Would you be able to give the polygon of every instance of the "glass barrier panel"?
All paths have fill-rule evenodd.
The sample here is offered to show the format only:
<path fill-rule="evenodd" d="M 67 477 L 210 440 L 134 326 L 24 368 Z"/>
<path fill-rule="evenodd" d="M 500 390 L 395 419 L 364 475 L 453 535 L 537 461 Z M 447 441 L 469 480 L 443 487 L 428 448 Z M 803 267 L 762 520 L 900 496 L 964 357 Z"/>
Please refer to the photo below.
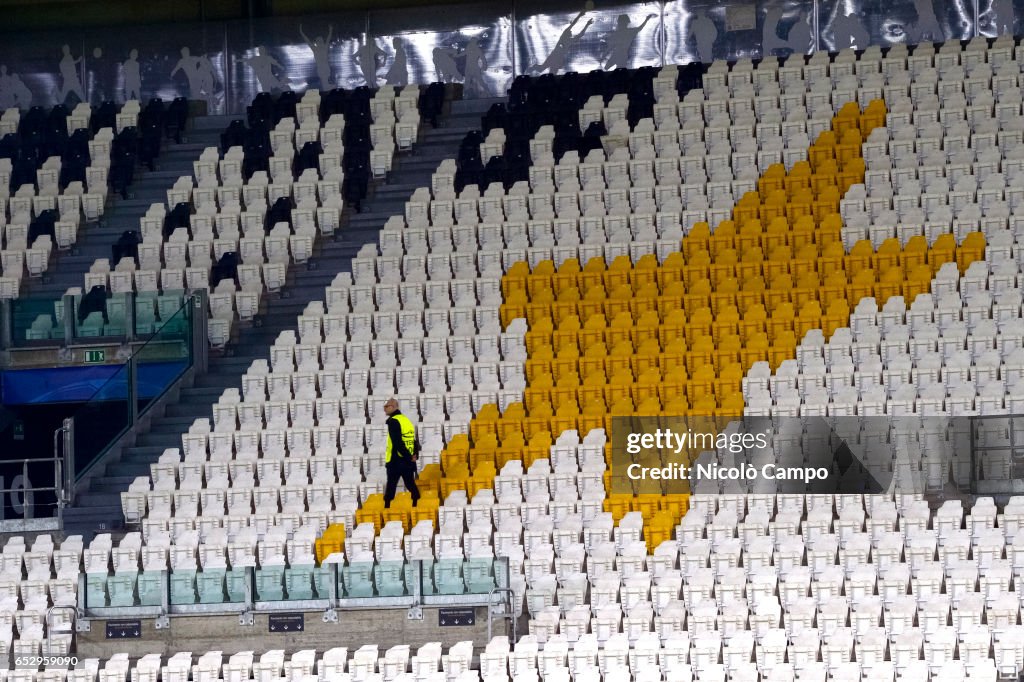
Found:
<path fill-rule="evenodd" d="M 168 573 L 165 571 L 144 571 L 138 574 L 137 585 L 137 590 L 140 606 L 161 606 L 167 590 Z"/>
<path fill-rule="evenodd" d="M 348 598 L 366 598 L 376 596 L 373 581 L 373 574 L 374 562 L 369 561 L 352 562 L 340 567 L 339 573 L 341 584 L 339 588 L 339 597 Z"/>
<path fill-rule="evenodd" d="M 131 425 L 131 411 L 129 401 L 129 387 L 130 373 L 128 365 L 122 365 L 93 395 L 74 415 L 75 476 L 79 477 L 85 473 L 114 440 L 121 436 Z"/>
<path fill-rule="evenodd" d="M 155 317 L 152 331 L 162 333 L 166 339 L 171 334 L 184 334 L 187 329 L 187 317 L 178 314 L 187 305 L 188 301 L 185 290 L 167 290 L 153 299 Z"/>
<path fill-rule="evenodd" d="M 255 576 L 254 580 L 255 590 L 254 599 L 259 602 L 271 602 L 282 601 L 286 599 L 285 584 L 285 575 L 286 567 L 282 561 L 281 565 L 264 565 L 254 570 Z"/>
<path fill-rule="evenodd" d="M 107 577 L 107 599 L 109 607 L 135 607 L 141 605 L 138 598 L 138 581 L 139 573 L 135 571 L 120 571 Z"/>
<path fill-rule="evenodd" d="M 298 564 L 294 563 L 284 569 L 285 598 L 289 600 L 310 600 L 318 597 L 315 580 L 316 565 L 311 562 L 307 564 Z"/>
<path fill-rule="evenodd" d="M 85 601 L 84 608 L 104 608 L 109 605 L 107 594 L 107 585 L 109 574 L 105 572 L 100 573 L 87 573 L 86 578 Z"/>
<path fill-rule="evenodd" d="M 163 308 L 161 316 L 150 324 L 156 325 L 144 345 L 135 350 L 134 357 L 136 364 L 136 398 L 140 416 L 152 401 L 158 398 L 179 379 L 192 364 L 191 299 L 184 299 L 179 293 L 165 294 L 168 302 Z M 148 301 L 154 306 L 160 306 L 159 300 L 137 299 L 136 303 Z M 177 303 L 178 309 L 171 311 L 171 305 Z"/>
<path fill-rule="evenodd" d="M 396 561 L 382 561 L 375 564 L 373 574 L 376 596 L 383 597 L 402 597 L 410 594 L 407 583 L 406 572 L 408 565 L 403 559 Z"/>
<path fill-rule="evenodd" d="M 337 576 L 336 565 L 329 564 L 318 566 L 313 568 L 313 583 L 316 599 L 329 599 L 331 596 L 331 582 Z"/>
<path fill-rule="evenodd" d="M 200 602 L 199 601 L 197 590 L 197 576 L 199 572 L 197 570 L 177 569 L 170 572 L 170 604 L 173 606 L 192 605 Z"/>
<path fill-rule="evenodd" d="M 73 296 L 74 310 L 74 338 L 77 343 L 87 343 L 95 339 L 110 337 L 124 337 L 127 330 L 127 313 L 130 297 L 127 293 L 110 294 L 105 286 L 93 286 L 88 292 Z"/>
<path fill-rule="evenodd" d="M 231 601 L 228 596 L 227 568 L 206 567 L 196 573 L 196 590 L 198 603 L 205 604 L 221 604 Z M 244 601 L 244 581 L 242 587 L 242 601 Z M 240 573 L 244 576 L 244 569 Z"/>
<path fill-rule="evenodd" d="M 246 583 L 250 578 L 248 569 L 243 567 L 233 568 L 225 570 L 225 581 L 226 601 L 233 603 L 244 603 L 246 600 Z"/>
<path fill-rule="evenodd" d="M 192 303 L 181 290 L 160 295 L 154 302 L 156 328 L 143 345 L 136 347 L 133 352 L 134 375 L 128 364 L 121 366 L 75 415 L 75 475 L 80 478 L 132 424 L 131 401 L 135 401 L 136 414 L 140 415 L 158 398 L 163 395 L 191 366 L 193 358 L 192 335 Z M 107 299 L 107 313 L 122 324 L 119 333 L 124 334 L 123 305 L 132 299 L 126 295 L 119 295 Z M 76 305 L 81 318 L 82 307 L 80 301 Z M 111 324 L 103 329 L 114 329 Z"/>
<path fill-rule="evenodd" d="M 64 306 L 62 297 L 20 297 L 10 301 L 11 313 L 12 345 L 16 347 L 51 345 L 55 342 L 62 342 L 64 337 Z"/>

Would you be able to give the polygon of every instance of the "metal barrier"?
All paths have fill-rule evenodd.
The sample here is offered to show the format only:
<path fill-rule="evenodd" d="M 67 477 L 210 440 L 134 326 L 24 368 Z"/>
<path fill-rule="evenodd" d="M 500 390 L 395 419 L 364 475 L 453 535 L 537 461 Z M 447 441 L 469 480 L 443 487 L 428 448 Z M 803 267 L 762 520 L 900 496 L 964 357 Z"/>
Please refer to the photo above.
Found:
<path fill-rule="evenodd" d="M 28 530 L 28 522 L 37 519 L 52 518 L 56 524 L 56 528 L 62 527 L 63 513 L 67 498 L 68 482 L 62 457 L 55 449 L 53 456 L 4 460 L 1 465 L 5 468 L 16 468 L 21 472 L 8 483 L 5 476 L 0 476 L 0 510 L 4 498 L 10 495 L 13 508 L 21 507 L 21 520 L 25 525 L 21 530 Z M 48 517 L 36 515 L 37 504 L 34 495 L 48 493 L 53 495 L 53 513 Z M 53 470 L 53 484 L 39 483 L 38 474 L 41 469 Z M 11 522 L 0 515 L 0 519 L 7 525 Z M 20 530 L 5 525 L 5 530 Z"/>
<path fill-rule="evenodd" d="M 423 607 L 476 606 L 489 608 L 488 629 L 493 618 L 510 618 L 514 596 L 510 588 L 508 558 L 485 559 L 384 562 L 327 563 L 317 567 L 301 567 L 306 576 L 300 590 L 288 580 L 286 568 L 245 566 L 234 569 L 172 570 L 107 574 L 80 574 L 78 590 L 78 629 L 87 630 L 91 619 L 128 618 L 155 618 L 157 628 L 169 627 L 175 616 L 216 615 L 239 615 L 239 625 L 252 625 L 254 613 L 309 611 L 322 611 L 324 622 L 337 622 L 337 611 L 361 609 L 406 609 L 410 620 L 421 620 Z M 443 572 L 455 578 L 447 583 L 440 579 Z"/>

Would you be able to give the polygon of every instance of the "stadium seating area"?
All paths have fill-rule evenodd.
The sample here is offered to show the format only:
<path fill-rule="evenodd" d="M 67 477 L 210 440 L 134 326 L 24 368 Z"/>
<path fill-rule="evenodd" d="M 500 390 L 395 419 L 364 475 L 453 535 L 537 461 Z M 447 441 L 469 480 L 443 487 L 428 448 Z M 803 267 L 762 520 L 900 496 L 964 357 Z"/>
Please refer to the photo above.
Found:
<path fill-rule="evenodd" d="M 80 573 L 92 606 L 149 604 L 153 575 L 170 569 L 172 600 L 182 603 L 231 601 L 233 569 L 259 566 L 269 600 L 319 593 L 325 564 L 344 566 L 339 595 L 403 595 L 407 577 L 375 570 L 386 563 L 408 571 L 405 561 L 454 562 L 456 574 L 434 572 L 432 590 L 469 590 L 495 558 L 508 559 L 516 612 L 528 620 L 526 635 L 471 645 L 346 649 L 193 654 L 86 662 L 72 673 L 11 671 L 8 680 L 207 679 L 435 680 L 990 680 L 1024 673 L 1024 509 L 1020 497 L 947 500 L 935 509 L 920 494 L 798 496 L 735 480 L 696 494 L 611 494 L 609 420 L 616 415 L 931 417 L 1017 414 L 1024 394 L 1023 222 L 1024 120 L 1020 94 L 1021 48 L 1004 38 L 763 61 L 594 75 L 517 79 L 505 108 L 497 107 L 406 206 L 298 320 L 189 433 L 121 496 L 125 519 L 139 528 L 122 539 L 8 541 L 2 555 L 0 642 L 12 654 L 68 649 L 71 635 L 43 630 L 48 605 L 74 603 Z M 135 290 L 211 287 L 211 342 L 222 343 L 233 319 L 253 316 L 262 291 L 280 286 L 286 265 L 308 259 L 314 235 L 338 229 L 343 185 L 356 167 L 385 173 L 394 150 L 415 142 L 416 98 L 385 89 L 366 99 L 373 125 L 350 137 L 355 106 L 326 116 L 314 90 L 294 106 L 253 103 L 248 131 L 269 128 L 265 145 L 243 127 L 227 130 L 223 157 L 211 150 L 144 222 Z M 396 394 L 424 445 L 418 507 L 404 494 L 385 510 L 381 404 Z M 928 459 L 958 435 L 923 418 L 914 449 L 901 455 L 937 489 L 975 474 L 963 453 Z M 1006 479 L 1013 462 L 996 456 L 983 461 L 983 479 Z M 238 290 L 222 268 L 228 253 L 237 253 Z M 1006 421 L 986 426 L 994 442 L 1008 438 Z M 766 453 L 781 456 L 781 436 Z"/>
<path fill-rule="evenodd" d="M 233 320 L 249 321 L 258 312 L 263 292 L 277 292 L 285 283 L 289 265 L 309 260 L 317 234 L 332 235 L 339 225 L 344 199 L 358 205 L 366 193 L 370 177 L 382 177 L 390 170 L 395 151 L 413 146 L 419 129 L 418 90 L 385 88 L 372 94 L 365 88 L 352 92 L 337 89 L 321 97 L 317 90 L 308 90 L 299 101 L 292 92 L 276 100 L 261 94 L 249 109 L 249 127 L 241 120 L 234 121 L 222 135 L 222 149 L 207 148 L 194 164 L 194 177 L 182 176 L 167 193 L 167 205 L 154 204 L 141 221 L 138 259 L 123 256 L 113 267 L 106 258 L 96 261 L 86 276 L 85 290 L 101 284 L 114 292 L 132 291 L 149 296 L 203 289 L 210 290 L 209 342 L 219 348 L 228 341 Z"/>
<path fill-rule="evenodd" d="M 0 170 L 0 201 L 4 206 L 0 219 L 6 235 L 1 284 L 5 298 L 18 299 L 23 274 L 39 279 L 50 266 L 53 247 L 65 253 L 74 246 L 83 223 L 95 223 L 104 217 L 110 187 L 125 199 L 134 180 L 136 165 L 143 164 L 154 170 L 165 136 L 179 139 L 188 115 L 188 103 L 180 97 L 167 106 L 159 99 L 152 99 L 144 108 L 134 99 L 119 107 L 114 102 L 105 102 L 95 109 L 81 102 L 70 112 L 63 106 L 53 107 L 48 113 L 38 106 L 23 114 L 17 109 L 8 109 L 0 119 Z M 124 333 L 125 302 L 113 301 L 81 322 L 77 330 L 80 337 Z M 64 301 L 55 301 L 52 314 L 38 314 L 25 333 L 27 341 L 63 338 Z M 138 330 L 143 333 L 152 328 L 144 320 L 157 317 L 155 309 L 149 317 L 140 305 Z M 76 312 L 83 299 L 81 287 L 66 292 L 75 297 Z"/>
<path fill-rule="evenodd" d="M 86 104 L 79 104 L 71 112 L 61 105 L 48 111 L 36 106 L 23 115 L 18 108 L 6 109 L 0 117 L 0 223 L 3 229 L 2 274 L 0 281 L 0 298 L 17 298 L 23 276 L 39 277 L 48 269 L 53 248 L 67 249 L 73 245 L 82 220 L 95 221 L 103 214 L 109 185 L 122 192 L 131 181 L 139 146 L 136 132 L 140 114 L 139 102 L 125 103 L 120 112 L 110 107 L 93 110 Z"/>

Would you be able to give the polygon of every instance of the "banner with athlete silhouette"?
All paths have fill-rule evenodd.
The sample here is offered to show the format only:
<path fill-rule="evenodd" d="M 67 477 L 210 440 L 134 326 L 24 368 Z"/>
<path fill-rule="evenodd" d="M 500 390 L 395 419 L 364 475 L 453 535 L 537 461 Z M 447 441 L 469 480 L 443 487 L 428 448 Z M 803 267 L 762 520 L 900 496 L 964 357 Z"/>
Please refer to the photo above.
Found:
<path fill-rule="evenodd" d="M 978 10 L 976 20 L 978 33 L 987 37 L 995 37 L 1001 35 L 1019 35 L 1024 28 L 1024 0 L 978 0 L 977 6 Z"/>
<path fill-rule="evenodd" d="M 187 97 L 208 113 L 241 115 L 257 94 L 320 88 L 427 84 L 437 81 L 461 84 L 464 98 L 502 96 L 516 75 L 534 75 L 777 56 L 816 51 L 969 39 L 977 35 L 992 37 L 1024 31 L 1024 0 L 894 0 L 881 4 L 855 0 L 775 0 L 717 3 L 707 0 L 663 0 L 627 3 L 616 0 L 485 0 L 478 3 L 269 18 L 256 20 L 11 33 L 0 42 L 0 108 L 64 105 L 138 99 Z"/>
<path fill-rule="evenodd" d="M 846 0 L 818 0 L 819 50 L 834 51 L 851 48 L 862 49 L 870 45 L 884 46 L 901 43 L 913 44 L 954 40 L 967 40 L 974 36 L 976 22 L 971 3 L 960 0 L 899 0 L 869 7 L 863 0 L 856 0 L 851 3 Z"/>
<path fill-rule="evenodd" d="M 501 96 L 506 91 L 514 75 L 513 60 L 513 33 L 510 6 L 502 1 L 465 5 L 447 6 L 442 12 L 435 6 L 424 5 L 397 13 L 393 11 L 371 11 L 368 26 L 383 54 L 375 75 L 379 84 L 401 85 L 415 83 L 445 82 L 462 84 L 463 96 L 468 98 Z"/>
<path fill-rule="evenodd" d="M 664 4 L 657 2 L 625 4 L 606 0 L 581 3 L 551 2 L 547 0 L 525 0 L 516 3 L 516 73 L 534 75 L 563 73 L 568 71 L 585 72 L 601 69 L 630 68 L 662 65 L 664 60 L 662 21 Z"/>

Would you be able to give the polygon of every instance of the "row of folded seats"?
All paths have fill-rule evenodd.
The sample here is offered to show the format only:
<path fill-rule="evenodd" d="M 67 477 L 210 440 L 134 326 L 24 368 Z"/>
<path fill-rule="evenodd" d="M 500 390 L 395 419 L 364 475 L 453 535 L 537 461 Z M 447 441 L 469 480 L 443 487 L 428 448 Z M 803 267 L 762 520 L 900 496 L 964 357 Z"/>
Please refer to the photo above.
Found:
<path fill-rule="evenodd" d="M 690 511 L 675 530 L 676 540 L 659 543 L 652 553 L 637 544 L 649 531 L 638 512 L 628 513 L 613 527 L 612 513 L 601 514 L 581 526 L 570 517 L 557 524 L 531 528 L 505 523 L 499 533 L 505 543 L 525 534 L 531 550 L 523 560 L 531 584 L 516 602 L 533 613 L 523 647 L 584 649 L 676 648 L 684 663 L 714 665 L 723 652 L 748 649 L 747 658 L 729 656 L 728 672 L 742 676 L 756 646 L 774 656 L 758 663 L 768 676 L 783 676 L 788 666 L 809 668 L 813 678 L 820 656 L 826 671 L 874 670 L 875 674 L 927 675 L 947 666 L 981 668 L 993 662 L 1000 666 L 1013 665 L 1020 654 L 1019 600 L 1021 507 L 1012 502 L 1000 510 L 990 498 L 979 498 L 969 510 L 951 500 L 935 511 L 913 496 L 712 495 L 690 497 Z M 196 580 L 210 581 L 208 599 L 230 599 L 225 560 L 241 567 L 254 565 L 259 557 L 309 544 L 300 532 L 287 541 L 283 531 L 266 530 L 264 551 L 252 543 L 252 532 L 226 543 L 212 530 L 210 543 L 195 545 L 195 531 L 186 531 L 181 548 L 138 548 L 139 537 L 129 535 L 115 549 L 101 536 L 86 551 L 95 574 L 115 560 L 116 575 L 139 582 L 147 571 L 157 572 L 169 560 L 183 565 L 180 598 L 197 599 Z M 402 536 L 393 523 L 378 535 L 358 529 L 345 542 L 345 553 L 358 553 L 371 542 L 378 561 L 369 577 L 374 595 L 385 596 L 393 585 L 384 556 L 398 544 L 427 548 L 431 533 Z M 305 558 L 286 564 L 301 571 L 268 571 L 265 590 L 293 589 L 318 589 L 315 568 Z M 347 585 L 364 585 L 352 572 L 343 572 Z M 123 599 L 140 600 L 135 581 Z M 559 543 L 559 555 L 552 555 L 548 541 Z M 91 583 L 102 598 L 101 584 L 99 575 Z M 482 531 L 470 526 L 466 543 Z M 581 549 L 594 546 L 585 563 Z M 140 552 L 147 567 L 138 574 Z"/>
<path fill-rule="evenodd" d="M 284 93 L 276 101 L 267 93 L 259 95 L 247 109 L 248 129 L 241 119 L 233 121 L 222 135 L 221 148 L 223 152 L 233 146 L 242 146 L 245 152 L 243 175 L 248 178 L 256 170 L 269 170 L 269 159 L 278 153 L 275 134 L 283 119 L 297 121 L 300 129 L 315 130 L 317 121 L 327 123 L 335 114 L 346 121 L 342 137 L 345 153 L 341 162 L 346 178 L 343 188 L 343 198 L 358 209 L 367 192 L 370 177 L 382 177 L 390 170 L 395 148 L 408 149 L 415 140 L 419 124 L 419 89 L 407 87 L 399 90 L 389 86 L 377 91 L 363 87 L 353 90 L 335 89 L 321 96 L 317 90 L 308 91 L 300 101 L 295 93 Z M 301 164 L 311 162 L 322 149 L 313 135 L 300 135 L 295 140 L 297 173 Z"/>
<path fill-rule="evenodd" d="M 543 129 L 550 150 L 558 160 L 568 151 L 575 151 L 582 157 L 601 146 L 601 139 L 614 121 L 621 119 L 633 124 L 652 115 L 655 98 L 653 83 L 657 68 L 646 67 L 637 70 L 620 69 L 610 72 L 596 71 L 586 74 L 570 73 L 560 76 L 517 76 L 510 88 L 508 104 L 496 102 L 482 118 L 482 130 L 468 133 L 460 146 L 454 189 L 461 191 L 466 185 L 475 184 L 483 188 L 492 183 L 502 183 L 506 189 L 525 179 L 538 149 L 530 141 Z M 702 65 L 685 66 L 674 85 L 680 95 L 700 85 Z M 607 116 L 587 117 L 581 111 L 601 110 L 605 104 L 610 111 Z"/>
<path fill-rule="evenodd" d="M 288 654 L 282 649 L 261 652 L 245 651 L 229 654 L 219 651 L 202 653 L 178 652 L 164 658 L 159 654 L 150 654 L 134 659 L 126 653 L 117 653 L 105 660 L 94 658 L 82 659 L 72 671 L 50 670 L 37 675 L 32 670 L 12 671 L 6 679 L 15 682 L 94 682 L 98 680 L 131 679 L 145 681 L 160 679 L 227 680 L 259 680 L 284 679 L 350 682 L 378 679 L 407 681 L 413 679 L 429 682 L 467 682 L 479 680 L 479 674 L 470 668 L 474 657 L 474 642 L 466 640 L 446 648 L 439 642 L 430 642 L 418 647 L 397 645 L 382 651 L 378 644 L 369 644 L 350 650 L 345 647 L 334 647 L 322 652 L 307 649 Z M 502 656 L 497 642 L 490 650 L 491 657 Z"/>
<path fill-rule="evenodd" d="M 154 289 L 149 291 L 142 290 L 132 299 L 110 292 L 105 285 L 94 285 L 84 291 L 76 287 L 70 288 L 65 295 L 71 297 L 72 306 L 71 321 L 72 336 L 76 338 L 89 337 L 120 337 L 130 332 L 136 336 L 147 336 L 161 330 L 166 334 L 182 332 L 187 322 L 183 314 L 179 314 L 184 304 L 184 291 L 169 290 L 159 293 Z M 25 339 L 29 341 L 38 340 L 64 339 L 66 335 L 65 320 L 65 300 L 53 301 L 53 312 L 35 313 L 25 330 Z M 132 306 L 133 329 L 128 328 L 128 306 Z"/>

